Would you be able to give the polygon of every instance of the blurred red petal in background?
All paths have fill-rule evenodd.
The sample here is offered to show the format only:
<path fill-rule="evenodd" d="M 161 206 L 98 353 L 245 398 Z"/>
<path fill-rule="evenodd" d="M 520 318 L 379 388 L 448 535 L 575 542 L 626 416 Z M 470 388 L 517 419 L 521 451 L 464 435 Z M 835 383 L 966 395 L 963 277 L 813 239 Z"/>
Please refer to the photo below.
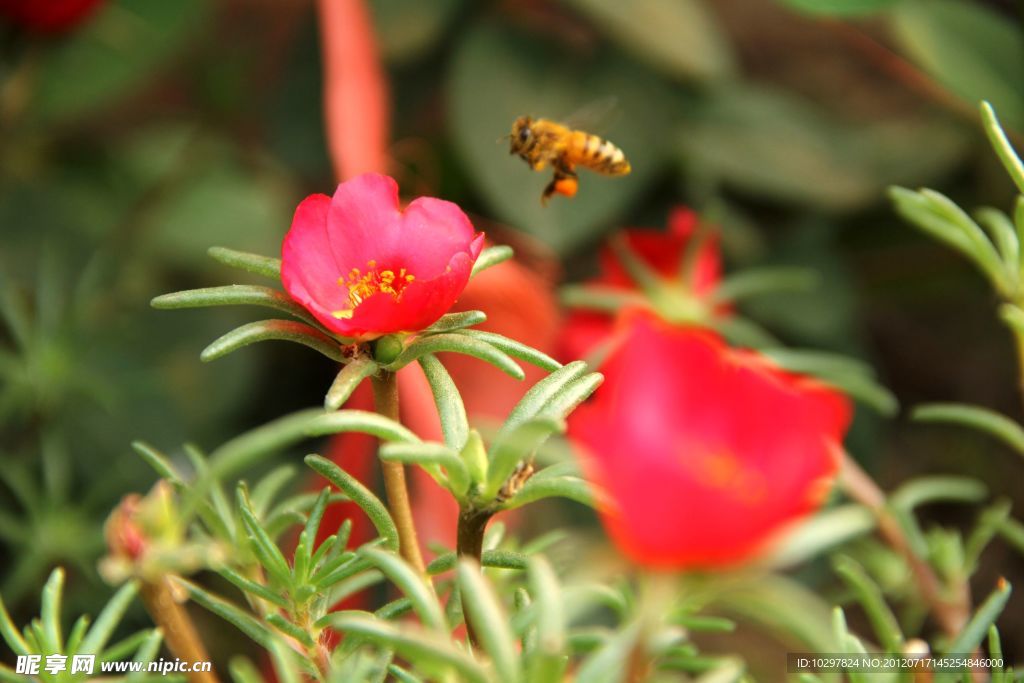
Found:
<path fill-rule="evenodd" d="M 613 540 L 635 563 L 662 568 L 708 568 L 734 564 L 755 556 L 783 527 L 817 508 L 823 501 L 838 469 L 838 448 L 850 423 L 851 407 L 844 395 L 814 380 L 785 372 L 754 352 L 729 349 L 715 334 L 692 327 L 674 327 L 642 312 L 625 316 L 623 341 L 601 366 L 606 380 L 590 402 L 584 403 L 569 418 L 569 436 L 580 448 L 589 477 L 608 492 L 614 508 L 602 511 L 602 518 Z"/>
<path fill-rule="evenodd" d="M 40 33 L 60 33 L 73 29 L 89 17 L 104 0 L 0 0 L 0 16 L 5 17 L 13 23 Z"/>
<path fill-rule="evenodd" d="M 650 229 L 632 228 L 625 231 L 626 241 L 636 254 L 657 272 L 667 279 L 677 278 L 688 246 L 698 224 L 698 215 L 689 208 L 679 207 L 672 210 L 668 219 L 668 230 L 663 232 Z M 585 358 L 595 347 L 609 338 L 615 330 L 614 316 L 587 310 L 577 310 L 568 314 L 559 345 L 559 357 L 565 361 Z M 717 241 L 712 235 L 699 247 L 687 285 L 696 296 L 707 295 L 718 283 L 721 276 L 721 261 Z M 621 264 L 614 250 L 606 246 L 600 253 L 601 274 L 586 283 L 615 289 L 634 290 L 638 289 Z"/>
<path fill-rule="evenodd" d="M 390 112 L 388 89 L 385 72 L 381 62 L 368 5 L 361 0 L 318 0 L 323 60 L 324 79 L 323 90 L 325 125 L 330 156 L 337 180 L 342 181 L 365 172 L 387 173 Z"/>

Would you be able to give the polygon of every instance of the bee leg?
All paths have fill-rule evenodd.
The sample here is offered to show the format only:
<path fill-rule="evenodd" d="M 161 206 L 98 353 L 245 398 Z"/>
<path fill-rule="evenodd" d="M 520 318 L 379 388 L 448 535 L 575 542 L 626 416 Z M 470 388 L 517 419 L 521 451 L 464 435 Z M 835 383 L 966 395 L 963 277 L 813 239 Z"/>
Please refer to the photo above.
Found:
<path fill-rule="evenodd" d="M 548 183 L 543 192 L 541 199 L 542 206 L 547 206 L 548 202 L 553 194 L 556 192 L 556 186 L 558 182 L 557 173 L 556 176 Z"/>
<path fill-rule="evenodd" d="M 549 184 L 545 188 L 541 201 L 542 205 L 546 205 L 551 196 L 557 193 L 569 197 L 575 196 L 578 185 L 577 180 L 577 175 L 573 169 L 562 164 L 556 164 L 554 176 Z"/>

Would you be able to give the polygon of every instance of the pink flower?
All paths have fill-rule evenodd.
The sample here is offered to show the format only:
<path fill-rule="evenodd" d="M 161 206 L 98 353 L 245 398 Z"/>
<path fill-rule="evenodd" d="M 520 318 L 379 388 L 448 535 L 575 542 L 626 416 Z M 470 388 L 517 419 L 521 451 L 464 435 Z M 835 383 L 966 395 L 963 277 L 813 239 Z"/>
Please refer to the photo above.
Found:
<path fill-rule="evenodd" d="M 852 418 L 849 401 L 839 392 L 815 380 L 785 372 L 755 352 L 730 349 L 715 335 L 697 328 L 672 326 L 644 313 L 632 313 L 622 319 L 622 342 L 601 367 L 606 379 L 600 390 L 569 417 L 569 437 L 582 448 L 588 475 L 609 494 L 614 506 L 601 512 L 611 537 L 626 555 L 640 564 L 665 568 L 707 568 L 735 564 L 758 554 L 785 526 L 820 506 L 837 472 L 839 446 Z"/>
<path fill-rule="evenodd" d="M 467 284 L 473 264 L 483 248 L 483 234 L 477 234 L 467 216 L 453 203 L 423 196 L 410 203 L 404 211 L 400 208 L 397 183 L 387 176 L 367 172 L 339 185 L 333 197 L 312 195 L 299 204 L 282 248 L 282 282 L 289 295 L 313 314 L 326 327 L 341 336 L 365 342 L 390 333 L 419 331 L 433 323 L 451 308 Z"/>

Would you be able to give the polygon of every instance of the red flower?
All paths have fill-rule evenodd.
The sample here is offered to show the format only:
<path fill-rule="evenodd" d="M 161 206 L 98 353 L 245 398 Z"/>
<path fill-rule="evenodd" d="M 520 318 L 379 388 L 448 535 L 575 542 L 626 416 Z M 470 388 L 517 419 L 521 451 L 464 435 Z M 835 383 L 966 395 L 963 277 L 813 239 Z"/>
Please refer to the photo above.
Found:
<path fill-rule="evenodd" d="M 615 508 L 601 512 L 607 529 L 622 551 L 638 563 L 660 567 L 712 567 L 736 563 L 754 556 L 783 526 L 820 506 L 836 473 L 838 448 L 850 421 L 851 409 L 846 397 L 818 382 L 782 371 L 754 352 L 729 349 L 716 335 L 694 328 L 670 326 L 645 314 L 632 314 L 623 320 L 623 341 L 600 368 L 607 378 L 593 399 L 579 408 L 569 419 L 569 436 L 586 451 L 585 463 L 592 479 L 609 493 Z"/>
<path fill-rule="evenodd" d="M 667 233 L 648 229 L 630 229 L 625 232 L 626 243 L 644 262 L 667 280 L 678 279 L 686 248 L 697 226 L 698 216 L 687 208 L 675 208 L 669 216 Z M 592 311 L 576 310 L 567 317 L 561 345 L 561 354 L 565 359 L 573 360 L 585 357 L 594 347 L 612 335 L 615 321 L 612 316 Z M 712 237 L 701 246 L 693 265 L 688 282 L 684 283 L 697 297 L 706 295 L 717 286 L 721 276 L 721 266 L 717 243 Z M 600 254 L 601 275 L 587 283 L 616 290 L 638 290 L 637 286 L 624 269 L 614 251 L 606 247 Z"/>
<path fill-rule="evenodd" d="M 333 198 L 313 194 L 300 204 L 284 241 L 282 253 L 282 283 L 292 298 L 309 310 L 324 326 L 344 337 L 367 341 L 389 333 L 418 331 L 430 325 L 450 309 L 468 282 L 471 269 L 483 246 L 483 234 L 476 234 L 471 222 L 456 204 L 425 196 L 412 201 L 404 211 L 400 208 L 397 183 L 387 176 L 367 172 L 338 186 Z"/>
<path fill-rule="evenodd" d="M 0 15 L 5 15 L 13 22 L 40 33 L 59 33 L 73 28 L 89 17 L 103 0 L 0 0 Z"/>

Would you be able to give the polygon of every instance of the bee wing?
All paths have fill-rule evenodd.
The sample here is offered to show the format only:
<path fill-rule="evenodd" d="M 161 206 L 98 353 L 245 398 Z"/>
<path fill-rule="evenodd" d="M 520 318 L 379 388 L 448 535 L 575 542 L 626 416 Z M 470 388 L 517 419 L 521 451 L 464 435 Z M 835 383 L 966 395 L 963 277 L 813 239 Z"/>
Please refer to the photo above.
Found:
<path fill-rule="evenodd" d="M 621 116 L 622 111 L 619 105 L 619 98 L 613 94 L 585 103 L 564 118 L 564 122 L 568 127 L 593 133 L 602 134 L 612 127 Z"/>

